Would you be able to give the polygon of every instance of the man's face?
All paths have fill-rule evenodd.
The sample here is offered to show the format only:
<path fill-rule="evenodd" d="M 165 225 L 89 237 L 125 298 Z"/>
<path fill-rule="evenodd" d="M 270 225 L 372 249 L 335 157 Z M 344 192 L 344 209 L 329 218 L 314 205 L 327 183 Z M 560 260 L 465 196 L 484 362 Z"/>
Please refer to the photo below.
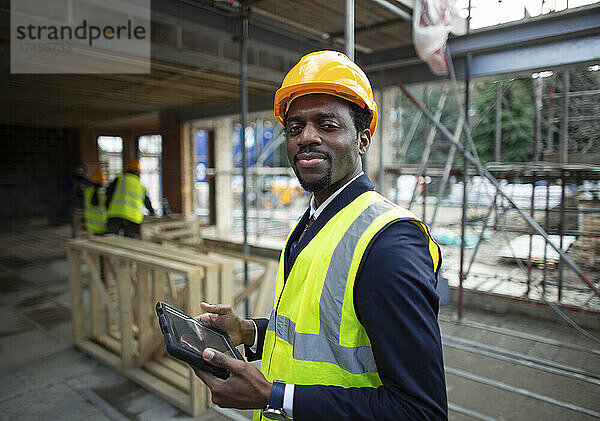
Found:
<path fill-rule="evenodd" d="M 358 135 L 353 121 L 351 109 L 348 102 L 332 95 L 320 94 L 310 94 L 296 99 L 292 102 L 287 115 L 286 134 L 287 154 L 290 163 L 303 188 L 308 191 L 319 192 L 333 186 L 337 188 L 360 172 L 362 167 L 360 157 L 366 150 L 370 141 L 370 133 Z"/>
<path fill-rule="evenodd" d="M 82 165 L 78 165 L 75 170 L 76 175 L 82 177 L 86 175 L 86 167 Z"/>

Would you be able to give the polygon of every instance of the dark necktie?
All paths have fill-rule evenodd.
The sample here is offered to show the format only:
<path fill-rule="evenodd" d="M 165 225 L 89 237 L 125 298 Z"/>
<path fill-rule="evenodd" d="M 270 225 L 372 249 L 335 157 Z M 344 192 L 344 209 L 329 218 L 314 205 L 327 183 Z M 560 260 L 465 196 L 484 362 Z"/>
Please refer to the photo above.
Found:
<path fill-rule="evenodd" d="M 307 223 L 303 231 L 299 237 L 298 239 L 298 243 L 299 243 L 309 228 L 313 223 L 315 220 L 314 216 L 311 216 L 307 222 Z"/>

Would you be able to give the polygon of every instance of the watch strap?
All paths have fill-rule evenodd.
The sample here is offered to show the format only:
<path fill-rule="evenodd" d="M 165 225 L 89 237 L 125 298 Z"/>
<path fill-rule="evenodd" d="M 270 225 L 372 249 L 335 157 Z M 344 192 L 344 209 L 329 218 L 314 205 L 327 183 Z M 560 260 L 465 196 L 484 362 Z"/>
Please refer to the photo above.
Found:
<path fill-rule="evenodd" d="M 273 385 L 268 406 L 270 408 L 276 409 L 283 410 L 283 403 L 286 383 L 281 381 L 275 380 L 273 383 Z"/>

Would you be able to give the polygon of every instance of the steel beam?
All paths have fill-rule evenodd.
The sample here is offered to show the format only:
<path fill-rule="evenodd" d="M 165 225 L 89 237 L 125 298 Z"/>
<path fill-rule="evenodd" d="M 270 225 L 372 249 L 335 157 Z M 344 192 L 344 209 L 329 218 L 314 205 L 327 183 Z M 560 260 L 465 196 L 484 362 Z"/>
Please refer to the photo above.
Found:
<path fill-rule="evenodd" d="M 554 67 L 596 62 L 600 57 L 598 53 L 600 49 L 600 34 L 576 39 L 560 40 L 540 40 L 540 44 L 521 47 L 513 47 L 509 50 L 480 52 L 473 55 L 471 66 L 471 77 L 477 77 L 519 73 Z M 389 73 L 406 84 L 419 83 L 446 79 L 446 77 L 433 75 L 426 64 L 413 57 L 402 60 L 396 59 L 395 64 L 387 66 L 384 62 L 366 66 L 367 74 L 371 80 L 376 80 L 376 71 L 387 68 Z M 458 79 L 464 79 L 465 73 L 464 59 L 460 58 L 454 60 L 456 75 Z"/>
<path fill-rule="evenodd" d="M 504 49 L 526 44 L 535 45 L 543 40 L 564 39 L 586 36 L 600 33 L 600 7 L 596 6 L 562 13 L 553 16 L 545 15 L 534 19 L 521 21 L 475 32 L 449 40 L 449 45 L 453 56 L 463 55 L 469 52 L 475 54 L 481 51 L 487 51 L 498 48 Z"/>
<path fill-rule="evenodd" d="M 162 46 L 154 43 L 151 48 L 152 59 L 185 66 L 208 69 L 219 73 L 239 76 L 239 61 L 209 55 L 189 50 L 181 50 Z M 280 72 L 262 67 L 253 65 L 248 65 L 248 78 L 255 80 L 277 84 L 281 82 L 284 74 Z"/>
<path fill-rule="evenodd" d="M 411 22 L 412 18 L 411 14 L 408 13 L 399 7 L 391 3 L 386 0 L 371 0 L 372 2 L 377 4 L 382 7 L 398 16 L 403 20 L 406 21 Z"/>
<path fill-rule="evenodd" d="M 542 68 L 597 61 L 600 55 L 600 6 L 593 6 L 559 14 L 483 30 L 448 40 L 448 47 L 454 59 L 457 77 L 464 78 L 464 62 L 461 58 L 468 53 L 472 53 L 471 76 L 476 77 L 529 71 Z M 402 47 L 359 56 L 357 60 L 371 77 L 378 70 L 386 69 L 398 79 L 406 83 L 416 83 L 444 79 L 431 73 L 428 68 L 417 56 L 413 47 Z"/>
<path fill-rule="evenodd" d="M 521 72 L 560 66 L 597 61 L 600 56 L 600 34 L 573 39 L 561 40 L 540 40 L 540 44 L 513 48 L 506 50 L 473 55 L 473 75 L 481 76 Z"/>
<path fill-rule="evenodd" d="M 181 117 L 182 121 L 186 121 L 198 119 L 213 118 L 223 116 L 240 114 L 241 110 L 240 101 L 233 101 L 220 104 L 209 104 L 201 106 L 187 108 L 181 111 Z M 248 113 L 273 110 L 273 95 L 258 97 L 248 97 Z"/>
<path fill-rule="evenodd" d="M 453 57 L 464 56 L 468 52 L 474 54 L 487 52 L 500 49 L 504 50 L 526 45 L 537 45 L 544 41 L 561 40 L 600 34 L 600 5 L 571 12 L 566 12 L 551 16 L 546 15 L 535 19 L 502 25 L 489 29 L 483 29 L 461 36 L 448 39 L 448 45 Z M 360 56 L 361 62 L 368 70 L 375 66 L 380 67 L 388 63 L 401 62 L 415 58 L 416 54 L 413 47 L 402 47 Z"/>

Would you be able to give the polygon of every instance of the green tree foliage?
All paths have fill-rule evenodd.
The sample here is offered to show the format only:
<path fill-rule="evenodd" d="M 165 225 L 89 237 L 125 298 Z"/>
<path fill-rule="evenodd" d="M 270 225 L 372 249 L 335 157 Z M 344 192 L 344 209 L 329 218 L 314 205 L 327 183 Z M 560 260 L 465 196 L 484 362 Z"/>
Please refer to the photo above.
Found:
<path fill-rule="evenodd" d="M 502 129 L 501 162 L 522 162 L 531 161 L 533 152 L 534 108 L 534 102 L 533 83 L 531 79 L 517 79 L 513 80 L 489 81 L 476 83 L 473 89 L 473 98 L 471 108 L 471 122 L 473 139 L 483 164 L 495 160 L 496 116 L 496 109 L 497 83 L 501 84 L 504 94 L 502 102 Z"/>

